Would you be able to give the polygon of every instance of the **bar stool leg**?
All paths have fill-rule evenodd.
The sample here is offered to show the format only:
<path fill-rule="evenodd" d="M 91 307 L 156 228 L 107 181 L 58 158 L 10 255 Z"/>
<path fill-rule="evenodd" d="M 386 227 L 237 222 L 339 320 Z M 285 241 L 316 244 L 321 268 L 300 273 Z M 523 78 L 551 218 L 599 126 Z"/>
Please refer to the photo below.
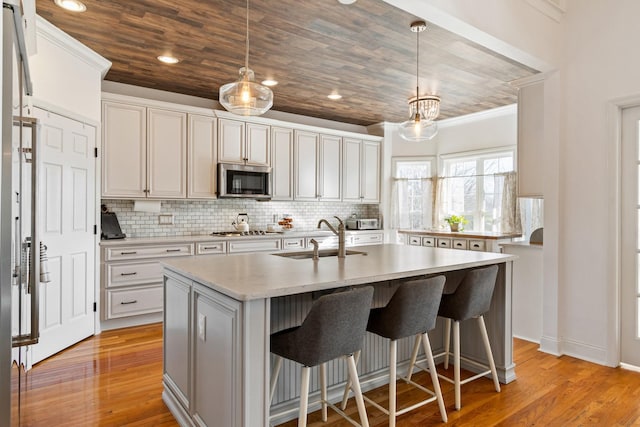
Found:
<path fill-rule="evenodd" d="M 362 427 L 369 427 L 367 415 L 358 377 L 356 366 L 353 355 L 347 356 L 347 360 L 349 371 L 349 375 L 351 380 L 359 415 L 360 421 Z"/>
<path fill-rule="evenodd" d="M 460 372 L 460 335 L 459 331 L 460 321 L 454 321 L 453 326 L 454 368 L 454 378 L 455 400 L 455 409 L 460 411 L 461 405 L 461 395 Z"/>
<path fill-rule="evenodd" d="M 272 402 L 276 386 L 279 373 L 283 362 L 283 358 L 280 356 L 276 356 L 276 360 L 275 365 L 272 371 L 270 385 L 270 402 Z"/>
<path fill-rule="evenodd" d="M 325 422 L 327 421 L 327 399 L 326 376 L 326 363 L 322 363 L 319 368 L 320 372 L 321 397 L 322 413 L 322 421 Z"/>
<path fill-rule="evenodd" d="M 442 421 L 446 423 L 447 421 L 447 416 L 444 402 L 434 361 L 430 343 L 427 332 L 421 336 L 423 344 L 425 355 L 426 355 L 432 382 L 433 387 L 436 395 L 439 408 L 441 415 Z M 417 339 L 416 342 L 420 342 Z"/>
<path fill-rule="evenodd" d="M 389 393 L 389 427 L 395 427 L 396 423 L 396 391 L 397 347 L 397 340 L 391 340 L 389 347 Z"/>
<path fill-rule="evenodd" d="M 417 335 L 415 339 L 414 345 L 411 358 L 406 377 L 406 380 L 410 382 L 412 374 L 417 358 L 421 341 L 421 335 Z"/>
<path fill-rule="evenodd" d="M 444 370 L 448 369 L 449 361 L 450 338 L 451 326 L 451 319 L 447 318 L 445 320 L 445 324 L 444 347 Z"/>
<path fill-rule="evenodd" d="M 483 316 L 477 317 L 480 330 L 483 340 L 486 353 L 488 359 L 491 372 L 496 392 L 500 392 L 500 384 L 499 382 L 490 344 Z"/>
<path fill-rule="evenodd" d="M 347 382 L 344 390 L 341 408 L 343 411 L 346 410 L 349 395 L 349 391 L 351 390 L 352 383 L 350 378 L 351 377 L 347 378 Z M 357 365 L 358 362 L 361 354 L 361 350 L 359 350 L 354 354 L 355 364 Z"/>
<path fill-rule="evenodd" d="M 306 427 L 307 421 L 308 397 L 309 391 L 309 387 L 310 367 L 302 366 L 301 377 L 300 403 L 298 423 L 298 427 Z"/>

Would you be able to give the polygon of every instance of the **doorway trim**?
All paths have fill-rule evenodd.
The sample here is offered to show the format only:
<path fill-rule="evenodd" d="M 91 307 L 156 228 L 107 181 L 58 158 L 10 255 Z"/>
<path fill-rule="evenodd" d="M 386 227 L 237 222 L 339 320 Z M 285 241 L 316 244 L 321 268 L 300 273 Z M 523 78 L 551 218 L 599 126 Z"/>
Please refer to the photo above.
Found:
<path fill-rule="evenodd" d="M 609 277 L 607 288 L 607 339 L 606 362 L 608 366 L 616 367 L 621 365 L 621 291 L 622 261 L 621 257 L 622 249 L 622 160 L 621 156 L 622 150 L 622 109 L 640 106 L 640 94 L 613 99 L 607 103 L 606 110 L 607 134 L 613 143 L 607 159 L 612 170 L 610 174 L 610 187 L 615 189 L 611 194 L 608 200 L 610 207 L 611 230 L 607 245 Z"/>

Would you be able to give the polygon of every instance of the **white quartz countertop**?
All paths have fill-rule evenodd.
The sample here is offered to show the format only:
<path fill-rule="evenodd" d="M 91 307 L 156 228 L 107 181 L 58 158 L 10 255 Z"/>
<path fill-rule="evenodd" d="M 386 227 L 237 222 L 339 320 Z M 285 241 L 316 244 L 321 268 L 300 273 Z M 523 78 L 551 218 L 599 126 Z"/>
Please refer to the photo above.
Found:
<path fill-rule="evenodd" d="M 514 255 L 392 244 L 379 245 L 362 246 L 355 249 L 368 253 L 364 255 L 348 255 L 345 260 L 335 257 L 324 257 L 317 261 L 310 259 L 293 259 L 265 253 L 235 254 L 223 257 L 217 256 L 193 256 L 162 260 L 165 268 L 238 300 L 245 301 L 303 293 L 345 286 L 377 282 L 506 262 L 518 259 Z"/>

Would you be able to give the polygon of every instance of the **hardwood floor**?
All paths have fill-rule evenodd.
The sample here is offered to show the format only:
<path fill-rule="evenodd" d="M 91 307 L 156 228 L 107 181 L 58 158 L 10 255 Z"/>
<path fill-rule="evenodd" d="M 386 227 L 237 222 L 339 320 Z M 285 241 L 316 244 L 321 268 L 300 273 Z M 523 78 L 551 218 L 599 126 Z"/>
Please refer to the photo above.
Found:
<path fill-rule="evenodd" d="M 160 324 L 110 331 L 84 341 L 37 365 L 28 375 L 26 398 L 23 402 L 22 426 L 173 426 L 177 424 L 162 401 L 162 329 Z M 559 358 L 536 351 L 538 345 L 515 339 L 516 381 L 503 386 L 501 394 L 494 391 L 490 380 L 478 380 L 462 387 L 462 410 L 456 412 L 453 407 L 453 386 L 441 381 L 449 419 L 448 426 L 640 426 L 640 373 L 604 367 L 565 356 Z M 398 418 L 398 426 L 442 425 L 436 404 L 434 403 Z M 350 426 L 329 409 L 329 424 L 322 423 L 318 412 L 309 415 L 309 426 Z M 422 396 L 399 382 L 399 408 Z M 367 409 L 371 426 L 387 426 L 386 417 L 368 404 Z M 386 387 L 367 393 L 377 401 L 386 404 Z M 347 411 L 357 419 L 355 405 L 352 398 Z M 428 377 L 422 373 L 416 377 L 420 383 L 428 384 Z M 288 427 L 296 425 L 294 421 L 281 425 Z"/>

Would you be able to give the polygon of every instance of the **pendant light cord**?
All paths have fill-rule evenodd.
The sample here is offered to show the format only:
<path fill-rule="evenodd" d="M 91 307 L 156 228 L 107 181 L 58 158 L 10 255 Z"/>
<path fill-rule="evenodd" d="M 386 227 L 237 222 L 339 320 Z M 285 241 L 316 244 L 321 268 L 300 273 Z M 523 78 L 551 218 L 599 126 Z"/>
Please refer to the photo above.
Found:
<path fill-rule="evenodd" d="M 416 52 L 417 50 L 416 71 L 416 101 L 419 97 L 419 37 L 420 31 L 416 31 L 417 43 L 416 42 L 417 48 Z"/>
<path fill-rule="evenodd" d="M 248 72 L 249 68 L 248 64 L 249 54 L 249 0 L 247 0 L 246 3 L 246 45 L 245 64 L 245 68 Z"/>

